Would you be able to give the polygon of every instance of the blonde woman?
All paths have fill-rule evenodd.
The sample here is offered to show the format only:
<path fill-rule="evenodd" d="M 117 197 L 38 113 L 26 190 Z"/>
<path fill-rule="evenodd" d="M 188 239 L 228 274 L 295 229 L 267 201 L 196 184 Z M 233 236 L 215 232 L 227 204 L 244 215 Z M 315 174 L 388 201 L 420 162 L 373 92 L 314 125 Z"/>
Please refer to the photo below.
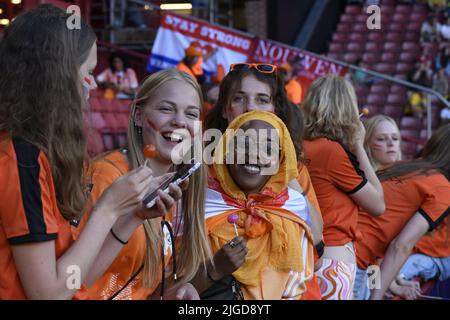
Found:
<path fill-rule="evenodd" d="M 322 299 L 328 300 L 343 299 L 352 299 L 352 291 L 356 269 L 355 253 L 353 243 L 360 236 L 357 229 L 358 211 L 358 205 L 364 208 L 372 215 L 381 215 L 385 210 L 383 192 L 379 181 L 371 165 L 363 146 L 365 134 L 364 127 L 359 119 L 355 91 L 349 82 L 338 76 L 331 75 L 316 80 L 309 89 L 304 102 L 305 122 L 305 139 L 304 143 L 305 155 L 313 186 L 316 192 L 324 222 L 323 234 L 325 246 L 322 266 L 316 273 L 322 293 Z"/>
<path fill-rule="evenodd" d="M 401 138 L 398 126 L 392 118 L 384 115 L 377 115 L 368 119 L 364 122 L 366 133 L 364 141 L 364 147 L 374 170 L 376 171 L 383 169 L 397 161 L 401 160 L 402 156 L 401 149 Z"/>
<path fill-rule="evenodd" d="M 111 264 L 107 272 L 86 291 L 85 299 L 146 299 L 153 296 L 160 298 L 194 299 L 199 297 L 196 290 L 188 283 L 211 256 L 204 223 L 204 198 L 206 187 L 206 176 L 203 166 L 183 185 L 184 191 L 172 184 L 169 195 L 159 192 L 158 208 L 167 208 L 181 197 L 181 200 L 175 203 L 173 211 L 167 212 L 165 218 L 169 224 L 162 226 L 160 217 L 144 221 L 138 211 L 134 218 L 135 229 L 130 229 L 128 233 L 117 234 L 117 245 L 123 245 L 122 251 L 115 260 L 105 260 L 104 264 Z M 172 152 L 186 140 L 192 139 L 200 148 L 195 149 L 201 151 L 201 128 L 194 127 L 201 116 L 202 97 L 201 90 L 195 79 L 185 73 L 172 69 L 158 72 L 148 77 L 140 87 L 130 113 L 128 135 L 128 147 L 101 156 L 91 164 L 89 174 L 93 186 L 90 199 L 95 203 L 107 186 L 128 171 L 147 163 L 155 176 L 161 176 L 176 169 L 172 159 Z M 145 146 L 153 146 L 153 154 L 144 152 Z M 198 154 L 196 158 L 201 161 Z"/>

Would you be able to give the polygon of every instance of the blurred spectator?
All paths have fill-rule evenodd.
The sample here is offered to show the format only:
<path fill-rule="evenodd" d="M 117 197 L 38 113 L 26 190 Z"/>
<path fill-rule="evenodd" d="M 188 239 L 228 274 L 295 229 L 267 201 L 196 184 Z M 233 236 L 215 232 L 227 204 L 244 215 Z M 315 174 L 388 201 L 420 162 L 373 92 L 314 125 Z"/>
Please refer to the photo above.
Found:
<path fill-rule="evenodd" d="M 450 17 L 448 17 L 445 24 L 442 24 L 440 27 L 440 32 L 442 37 L 444 41 L 449 41 L 450 39 Z"/>
<path fill-rule="evenodd" d="M 105 97 L 113 99 L 113 98 L 124 99 L 131 99 L 133 98 L 138 87 L 138 83 L 135 71 L 128 67 L 126 59 L 117 53 L 113 53 L 109 59 L 109 65 L 110 67 L 98 75 L 96 79 L 100 87 L 105 88 Z"/>
<path fill-rule="evenodd" d="M 444 124 L 450 123 L 450 108 L 446 107 L 442 109 L 440 115 L 441 121 L 441 125 L 446 125 Z"/>
<path fill-rule="evenodd" d="M 303 92 L 301 84 L 297 81 L 293 75 L 293 71 L 292 66 L 286 62 L 281 65 L 280 70 L 280 75 L 285 85 L 285 89 L 289 100 L 293 103 L 297 105 L 301 104 Z"/>
<path fill-rule="evenodd" d="M 133 2 L 129 2 L 126 0 L 110 0 L 110 9 L 113 13 L 112 18 L 111 25 L 116 28 L 122 28 L 125 26 L 144 28 L 147 28 L 142 14 L 141 9 L 138 4 Z"/>
<path fill-rule="evenodd" d="M 375 82 L 375 78 L 366 73 L 365 71 L 361 69 L 356 69 L 358 70 L 351 69 L 344 77 L 354 85 L 365 85 L 370 86 Z M 355 63 L 358 67 L 363 68 L 367 68 L 367 65 L 363 64 L 361 59 L 358 59 Z"/>
<path fill-rule="evenodd" d="M 421 36 L 420 41 L 423 42 L 431 42 L 440 41 L 440 29 L 441 27 L 436 16 L 428 16 L 427 20 L 422 24 L 421 31 Z"/>
<path fill-rule="evenodd" d="M 446 76 L 450 76 L 450 46 L 448 45 L 442 48 L 438 55 L 437 55 L 435 60 L 436 70 L 445 69 Z"/>
<path fill-rule="evenodd" d="M 181 62 L 176 66 L 176 69 L 187 73 L 197 80 L 199 84 L 203 84 L 205 79 L 203 69 L 203 62 L 204 62 L 202 50 L 200 47 L 200 44 L 195 43 L 191 43 L 189 47 L 185 49 L 185 55 Z"/>
<path fill-rule="evenodd" d="M 408 91 L 409 100 L 404 110 L 404 115 L 407 116 L 414 116 L 419 119 L 422 119 L 426 113 L 428 100 L 427 95 L 420 91 L 410 91 L 409 93 Z"/>
<path fill-rule="evenodd" d="M 447 99 L 449 86 L 448 80 L 445 74 L 445 70 L 444 69 L 440 69 L 433 77 L 433 82 L 432 89 L 440 93 L 443 97 Z"/>
<path fill-rule="evenodd" d="M 427 87 L 431 87 L 432 83 L 432 79 L 433 71 L 431 67 L 432 62 L 429 60 L 425 60 L 425 61 L 417 63 L 415 68 L 410 75 L 410 81 L 419 85 Z"/>

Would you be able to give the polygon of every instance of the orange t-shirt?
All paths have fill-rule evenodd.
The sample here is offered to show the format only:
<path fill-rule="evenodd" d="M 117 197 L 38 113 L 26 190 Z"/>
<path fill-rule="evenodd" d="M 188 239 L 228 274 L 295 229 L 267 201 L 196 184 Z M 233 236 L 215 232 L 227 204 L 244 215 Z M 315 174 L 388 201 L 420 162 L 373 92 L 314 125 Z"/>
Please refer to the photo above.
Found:
<path fill-rule="evenodd" d="M 356 246 L 357 262 L 359 267 L 365 269 L 370 265 L 375 264 L 378 259 L 382 259 L 390 243 L 400 232 L 413 215 L 418 212 L 427 220 L 430 225 L 430 231 L 439 226 L 443 220 L 450 212 L 450 184 L 446 177 L 439 173 L 431 173 L 427 175 L 412 174 L 399 178 L 393 178 L 382 182 L 386 207 L 385 213 L 378 217 L 373 217 L 363 212 L 359 215 L 358 227 L 362 234 L 362 239 L 356 242 Z"/>
<path fill-rule="evenodd" d="M 107 270 L 91 287 L 85 289 L 79 299 L 106 300 L 110 298 L 124 286 L 134 274 L 138 272 L 141 267 L 144 263 L 146 248 L 146 238 L 143 226 L 139 226 L 129 239 L 128 244 L 124 246 Z M 95 204 L 106 189 L 117 179 L 129 171 L 129 167 L 127 159 L 125 155 L 119 151 L 113 151 L 91 164 L 88 171 L 88 176 L 92 185 L 90 196 L 91 203 Z M 141 300 L 146 299 L 154 290 L 154 288 L 146 288 L 142 286 L 143 274 L 142 270 L 115 298 L 115 300 Z M 81 220 L 77 228 L 71 228 L 75 237 L 77 237 L 85 225 L 92 210 L 88 210 Z"/>
<path fill-rule="evenodd" d="M 0 300 L 21 299 L 27 299 L 17 271 L 12 253 L 11 246 L 16 245 L 49 241 L 55 241 L 55 254 L 56 260 L 69 248 L 73 241 L 69 221 L 65 220 L 58 208 L 50 164 L 43 152 L 34 145 L 19 138 L 11 138 L 7 133 L 0 133 L 0 140 L 0 235 Z"/>
<path fill-rule="evenodd" d="M 343 245 L 351 241 L 355 241 L 361 235 L 357 232 L 358 212 L 358 205 L 353 201 L 349 195 L 358 191 L 367 183 L 364 173 L 360 168 L 356 156 L 351 153 L 347 147 L 337 142 L 324 138 L 320 138 L 312 140 L 304 140 L 303 144 L 307 161 L 307 166 L 322 214 L 324 225 L 323 236 L 324 234 L 324 243 L 328 246 L 338 246 Z"/>
<path fill-rule="evenodd" d="M 302 88 L 299 82 L 295 79 L 292 79 L 285 84 L 285 89 L 289 100 L 295 104 L 300 104 L 302 100 Z"/>
<path fill-rule="evenodd" d="M 193 68 L 189 68 L 185 63 L 181 62 L 175 67 L 176 69 L 177 70 L 185 72 L 192 76 L 195 80 L 197 76 L 202 75 L 203 75 L 203 59 L 204 58 L 200 57 L 196 60 L 198 61 L 191 67 Z"/>
<path fill-rule="evenodd" d="M 420 253 L 429 256 L 437 258 L 450 257 L 450 250 L 449 239 L 450 229 L 449 218 L 447 217 L 433 232 L 422 237 L 415 247 L 413 251 L 416 253 Z"/>
<path fill-rule="evenodd" d="M 296 179 L 298 183 L 299 183 L 303 190 L 304 196 L 306 196 L 308 200 L 311 204 L 318 212 L 319 214 L 321 213 L 320 208 L 314 188 L 311 181 L 311 177 L 310 176 L 307 168 L 304 164 L 300 163 L 298 166 L 298 175 Z"/>

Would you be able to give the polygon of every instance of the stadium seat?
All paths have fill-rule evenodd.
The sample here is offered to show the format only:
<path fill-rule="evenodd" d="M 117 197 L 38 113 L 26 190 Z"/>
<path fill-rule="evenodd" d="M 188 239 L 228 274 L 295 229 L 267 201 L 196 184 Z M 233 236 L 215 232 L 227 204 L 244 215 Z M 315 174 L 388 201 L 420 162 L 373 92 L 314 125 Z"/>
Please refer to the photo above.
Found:
<path fill-rule="evenodd" d="M 337 28 L 337 32 L 342 33 L 347 33 L 351 32 L 352 28 L 352 25 L 347 23 L 342 23 L 338 24 Z"/>
<path fill-rule="evenodd" d="M 390 85 L 390 93 L 393 93 L 401 95 L 406 96 L 406 93 L 408 89 L 404 86 L 399 84 L 394 84 Z"/>
<path fill-rule="evenodd" d="M 417 133 L 421 126 L 420 121 L 418 118 L 414 117 L 403 117 L 401 120 L 400 124 L 400 128 L 403 130 L 404 129 L 411 130 L 415 130 L 417 137 Z"/>
<path fill-rule="evenodd" d="M 382 96 L 378 94 L 369 94 L 367 98 L 367 104 L 376 106 L 380 106 L 384 105 L 385 101 L 385 96 Z"/>
<path fill-rule="evenodd" d="M 369 92 L 369 90 L 368 86 L 361 84 L 355 84 L 354 86 L 355 92 L 359 98 L 360 95 L 364 96 L 367 96 Z"/>
<path fill-rule="evenodd" d="M 407 97 L 404 95 L 400 94 L 390 93 L 387 97 L 387 104 L 395 106 L 403 107 L 406 105 L 407 101 Z"/>
<path fill-rule="evenodd" d="M 345 13 L 353 15 L 361 13 L 362 9 L 362 7 L 358 5 L 347 5 L 345 9 Z"/>
<path fill-rule="evenodd" d="M 397 42 L 385 42 L 383 48 L 384 52 L 400 52 L 402 48 L 401 43 Z"/>
<path fill-rule="evenodd" d="M 374 66 L 374 70 L 380 73 L 391 75 L 395 72 L 395 66 L 394 64 L 386 63 L 379 63 Z"/>
<path fill-rule="evenodd" d="M 351 33 L 349 37 L 349 41 L 356 42 L 362 42 L 366 41 L 366 35 L 363 33 Z"/>
<path fill-rule="evenodd" d="M 421 23 L 425 21 L 427 17 L 427 13 L 419 12 L 413 12 L 410 16 L 410 21 L 414 23 Z"/>
<path fill-rule="evenodd" d="M 406 52 L 402 52 L 400 55 L 399 59 L 401 62 L 405 62 L 410 63 L 417 61 L 418 57 L 418 53 Z"/>
<path fill-rule="evenodd" d="M 380 8 L 381 10 L 381 15 L 390 15 L 394 14 L 395 10 L 395 6 L 388 4 L 382 4 Z"/>
<path fill-rule="evenodd" d="M 351 42 L 347 45 L 346 49 L 348 52 L 352 52 L 361 53 L 364 51 L 364 44 L 361 43 Z"/>
<path fill-rule="evenodd" d="M 406 141 L 402 141 L 401 146 L 403 156 L 403 160 L 411 160 L 415 157 L 417 148 L 417 145 L 414 143 Z"/>
<path fill-rule="evenodd" d="M 401 74 L 397 73 L 396 75 L 395 73 L 393 77 L 400 80 L 407 81 L 408 81 L 408 76 L 405 74 Z"/>
<path fill-rule="evenodd" d="M 354 64 L 361 56 L 360 54 L 352 53 L 345 53 L 343 59 L 344 61 L 349 63 Z"/>
<path fill-rule="evenodd" d="M 355 33 L 367 33 L 368 29 L 367 30 L 367 26 L 365 22 L 363 23 L 354 23 L 352 27 L 352 32 Z"/>
<path fill-rule="evenodd" d="M 350 14 L 342 14 L 340 18 L 340 22 L 347 23 L 351 23 L 355 21 L 354 15 Z"/>
<path fill-rule="evenodd" d="M 393 118 L 396 119 L 400 118 L 403 114 L 403 107 L 389 105 L 385 105 L 387 106 L 384 106 L 384 114 Z"/>
<path fill-rule="evenodd" d="M 341 33 L 337 32 L 333 34 L 332 39 L 333 42 L 347 42 L 349 37 L 350 36 L 346 33 Z"/>
<path fill-rule="evenodd" d="M 87 151 L 90 157 L 93 157 L 99 154 L 104 151 L 103 140 L 101 135 L 97 130 L 91 129 L 87 131 L 86 136 L 88 137 L 87 142 Z"/>
<path fill-rule="evenodd" d="M 375 84 L 370 87 L 370 93 L 372 94 L 376 94 L 380 95 L 387 96 L 389 92 L 389 87 L 384 85 Z"/>
<path fill-rule="evenodd" d="M 415 42 L 419 41 L 420 37 L 420 34 L 416 32 L 406 32 L 404 38 L 405 41 L 413 41 L 411 42 L 417 41 Z"/>
<path fill-rule="evenodd" d="M 409 63 L 398 63 L 396 66 L 396 71 L 397 73 L 401 73 L 406 74 L 410 72 L 414 66 L 413 64 Z"/>
<path fill-rule="evenodd" d="M 396 52 L 384 52 L 381 56 L 381 61 L 387 63 L 395 63 L 397 61 L 398 57 L 398 53 Z"/>
<path fill-rule="evenodd" d="M 369 106 L 365 106 L 369 111 L 369 117 L 372 116 L 379 114 L 383 114 L 384 112 L 384 107 L 382 106 L 377 106 L 371 105 Z"/>
<path fill-rule="evenodd" d="M 343 54 L 341 53 L 327 53 L 327 57 L 337 60 L 342 60 L 343 58 Z"/>
<path fill-rule="evenodd" d="M 401 33 L 405 31 L 405 24 L 403 23 L 391 23 L 390 25 L 389 23 L 387 30 L 388 28 L 389 32 L 394 32 Z"/>
<path fill-rule="evenodd" d="M 408 5 L 397 5 L 395 9 L 395 13 L 410 14 L 412 12 L 413 8 L 412 6 Z"/>
<path fill-rule="evenodd" d="M 417 32 L 420 33 L 422 22 L 411 22 L 406 26 L 406 30 L 405 31 L 413 32 Z"/>
<path fill-rule="evenodd" d="M 345 48 L 343 44 L 339 43 L 331 43 L 330 46 L 330 50 L 328 50 L 332 53 L 343 53 L 345 50 Z"/>
<path fill-rule="evenodd" d="M 362 61 L 366 63 L 373 64 L 377 63 L 379 60 L 379 54 L 375 53 L 366 52 L 368 53 L 364 53 L 362 57 Z M 366 46 L 366 51 L 367 49 L 367 44 Z"/>
<path fill-rule="evenodd" d="M 371 53 L 379 54 L 379 53 L 382 49 L 383 48 L 383 44 L 382 43 L 372 42 L 367 42 L 365 46 L 365 51 Z"/>
<path fill-rule="evenodd" d="M 415 42 L 404 42 L 402 46 L 402 50 L 404 51 L 411 52 L 420 52 L 421 50 L 420 44 Z"/>
<path fill-rule="evenodd" d="M 388 32 L 386 36 L 386 41 L 391 42 L 399 42 L 403 41 L 403 39 L 404 35 L 402 33 L 392 32 Z"/>
<path fill-rule="evenodd" d="M 377 31 L 373 30 L 368 33 L 368 39 L 369 41 L 378 42 L 383 42 L 385 37 L 384 33 L 380 31 Z"/>
<path fill-rule="evenodd" d="M 392 21 L 395 22 L 403 23 L 409 19 L 409 15 L 407 13 L 395 12 L 392 16 Z"/>
<path fill-rule="evenodd" d="M 107 126 L 106 122 L 103 116 L 100 112 L 91 112 L 88 120 L 91 126 L 96 129 L 100 131 L 105 129 Z"/>

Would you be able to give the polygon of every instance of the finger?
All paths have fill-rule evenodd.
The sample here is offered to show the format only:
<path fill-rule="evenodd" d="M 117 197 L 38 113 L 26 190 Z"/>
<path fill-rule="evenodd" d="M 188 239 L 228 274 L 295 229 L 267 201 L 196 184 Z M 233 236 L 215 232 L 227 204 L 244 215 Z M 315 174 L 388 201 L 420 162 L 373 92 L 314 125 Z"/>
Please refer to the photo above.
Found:
<path fill-rule="evenodd" d="M 168 194 L 160 190 L 159 189 L 158 193 L 160 197 L 160 198 L 164 204 L 167 209 L 171 208 L 175 203 L 175 200 Z"/>
<path fill-rule="evenodd" d="M 237 244 L 240 244 L 244 242 L 244 241 L 243 237 L 239 236 L 234 237 L 231 241 L 232 241 Z"/>
<path fill-rule="evenodd" d="M 156 200 L 156 205 L 157 207 L 159 212 L 163 215 L 167 212 L 165 211 L 167 211 L 165 206 L 161 199 L 160 199 L 158 195 L 158 198 Z"/>
<path fill-rule="evenodd" d="M 173 183 L 172 182 L 169 186 L 169 193 L 174 200 L 177 201 L 182 198 L 182 189 L 180 187 Z"/>

